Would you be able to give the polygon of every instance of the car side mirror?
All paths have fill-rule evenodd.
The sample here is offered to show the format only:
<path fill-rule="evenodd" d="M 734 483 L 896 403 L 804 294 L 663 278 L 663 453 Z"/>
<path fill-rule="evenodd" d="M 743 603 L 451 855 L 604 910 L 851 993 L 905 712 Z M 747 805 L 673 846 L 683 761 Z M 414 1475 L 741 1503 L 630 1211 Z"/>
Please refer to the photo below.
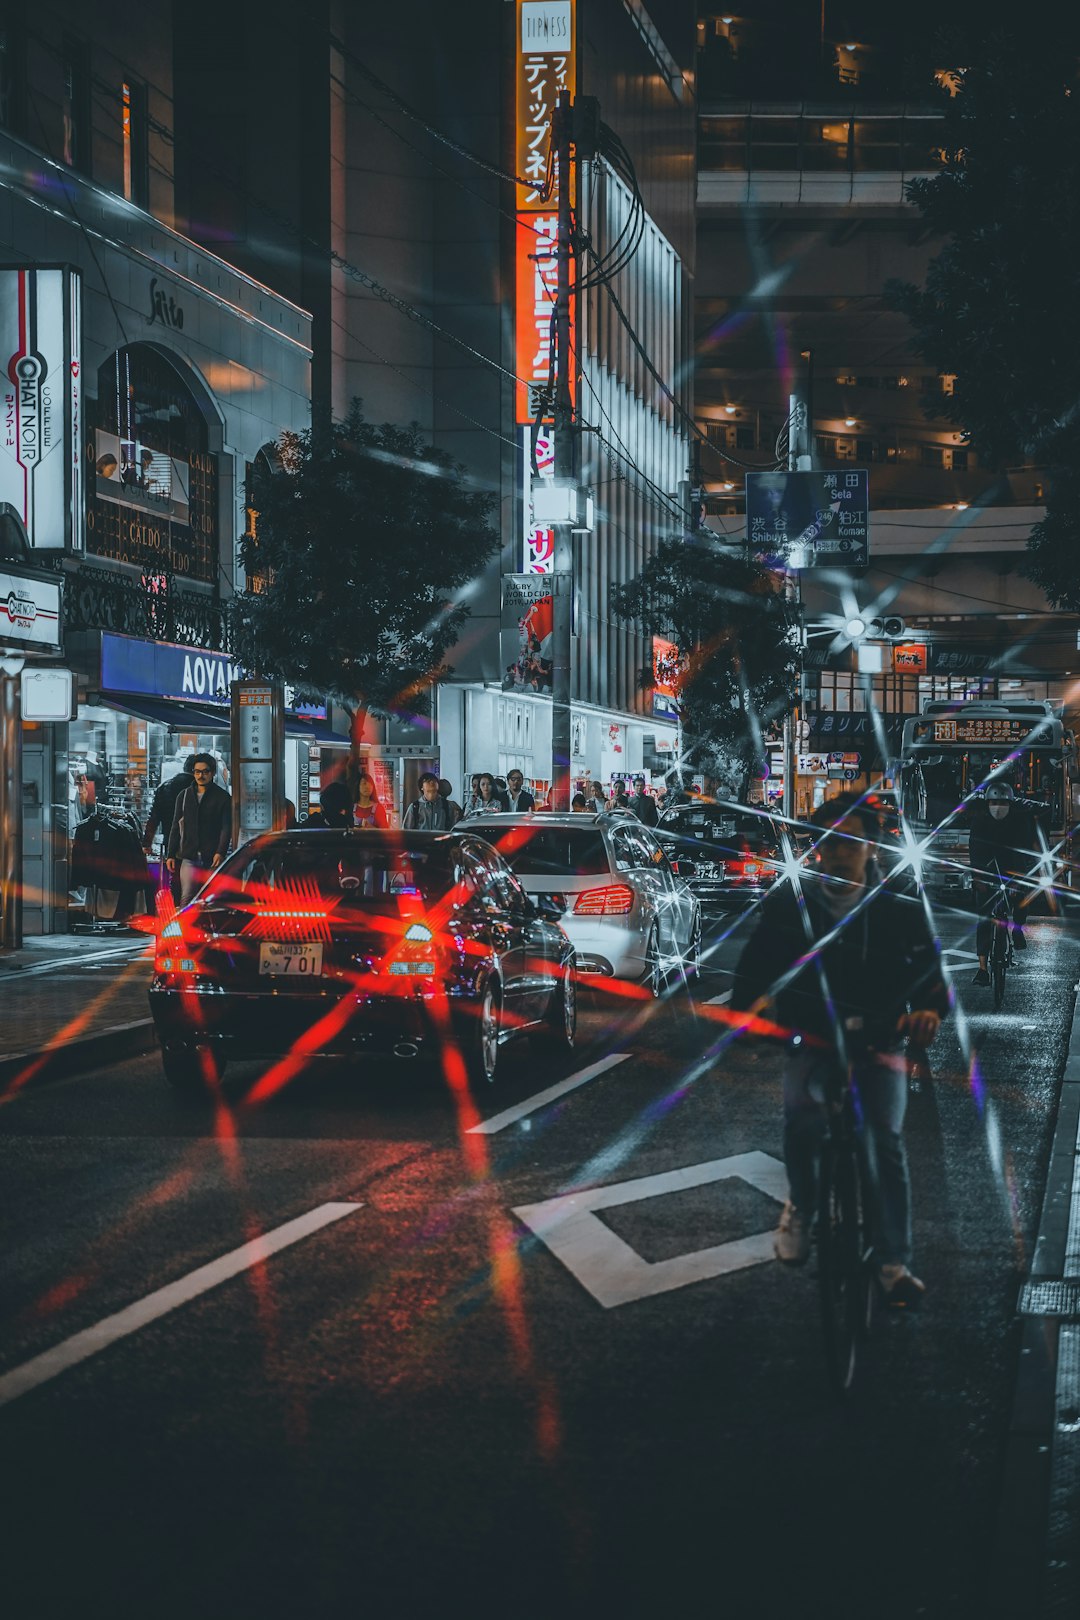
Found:
<path fill-rule="evenodd" d="M 549 893 L 539 893 L 531 897 L 536 914 L 547 920 L 560 921 L 564 913 L 564 907 L 563 898 Z"/>

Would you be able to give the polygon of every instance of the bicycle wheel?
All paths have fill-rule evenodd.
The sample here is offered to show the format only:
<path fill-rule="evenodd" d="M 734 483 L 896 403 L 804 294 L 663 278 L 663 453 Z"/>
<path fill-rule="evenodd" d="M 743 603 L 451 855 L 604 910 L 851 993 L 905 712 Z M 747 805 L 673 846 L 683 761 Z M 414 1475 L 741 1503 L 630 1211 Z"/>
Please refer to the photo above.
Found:
<path fill-rule="evenodd" d="M 834 1388 L 843 1395 L 854 1381 L 858 1344 L 868 1329 L 872 1304 L 868 1263 L 864 1245 L 862 1204 L 854 1141 L 829 1141 L 822 1153 L 818 1225 L 818 1286 L 828 1373 Z"/>
<path fill-rule="evenodd" d="M 990 967 L 993 995 L 993 1008 L 995 1012 L 1001 1009 L 1004 999 L 1006 972 L 1006 924 L 995 923 L 991 949 Z"/>

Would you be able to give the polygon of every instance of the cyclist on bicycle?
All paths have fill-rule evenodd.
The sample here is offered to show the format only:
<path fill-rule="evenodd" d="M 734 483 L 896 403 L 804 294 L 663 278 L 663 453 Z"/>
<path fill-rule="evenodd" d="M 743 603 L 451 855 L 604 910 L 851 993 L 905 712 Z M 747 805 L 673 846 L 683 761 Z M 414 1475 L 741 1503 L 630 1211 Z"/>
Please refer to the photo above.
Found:
<path fill-rule="evenodd" d="M 820 807 L 811 820 L 822 833 L 802 881 L 778 887 L 765 902 L 738 966 L 732 1006 L 754 1014 L 767 1005 L 790 1036 L 783 1078 L 784 1152 L 790 1191 L 773 1244 L 778 1260 L 794 1265 L 807 1261 L 817 1196 L 818 1164 L 826 1132 L 825 1085 L 830 1076 L 851 1066 L 874 1205 L 875 1250 L 879 1281 L 891 1306 L 917 1307 L 925 1288 L 913 1273 L 909 1177 L 902 1133 L 908 1086 L 905 1039 L 928 1048 L 949 1005 L 937 946 L 919 896 L 901 878 L 882 879 L 872 852 L 881 832 L 875 811 L 855 792 L 844 792 Z"/>
<path fill-rule="evenodd" d="M 1040 861 L 1039 815 L 1048 807 L 1017 798 L 1012 786 L 1005 782 L 994 782 L 987 787 L 980 801 L 972 802 L 969 856 L 976 906 L 980 916 L 976 937 L 979 966 L 972 982 L 978 986 L 990 986 L 988 961 L 993 925 L 989 911 L 999 886 L 999 879 L 1030 880 Z M 1025 951 L 1027 943 L 1021 922 L 1014 920 L 1011 926 L 1014 948 Z M 1030 882 L 1020 890 L 1015 911 L 1021 913 L 1035 891 Z"/>

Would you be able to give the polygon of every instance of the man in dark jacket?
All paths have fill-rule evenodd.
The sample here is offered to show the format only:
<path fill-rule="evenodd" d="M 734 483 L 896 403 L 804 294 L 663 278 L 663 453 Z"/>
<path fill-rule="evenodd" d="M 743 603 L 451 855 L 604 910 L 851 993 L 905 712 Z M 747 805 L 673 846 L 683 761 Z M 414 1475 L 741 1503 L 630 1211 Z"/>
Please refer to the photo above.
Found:
<path fill-rule="evenodd" d="M 531 792 L 524 787 L 523 773 L 515 768 L 507 772 L 507 810 L 516 813 L 527 813 L 535 810 L 535 799 Z"/>
<path fill-rule="evenodd" d="M 907 1092 L 906 1038 L 923 1048 L 929 1046 L 949 1005 L 937 947 L 918 894 L 881 879 L 870 851 L 880 832 L 876 815 L 853 793 L 844 793 L 822 805 L 812 819 L 821 832 L 814 861 L 800 881 L 803 903 L 792 884 L 781 885 L 767 898 L 738 966 L 732 1006 L 755 1014 L 767 1005 L 790 1038 L 784 1076 L 784 1153 L 790 1191 L 774 1244 L 778 1260 L 799 1265 L 807 1259 L 816 1204 L 818 1160 L 826 1131 L 824 1087 L 830 1073 L 851 1062 L 875 1204 L 875 1249 L 881 1285 L 893 1306 L 917 1308 L 925 1287 L 910 1271 L 912 1252 L 909 1179 L 902 1131 Z"/>
<path fill-rule="evenodd" d="M 353 825 L 349 792 L 345 783 L 339 779 L 333 779 L 322 790 L 319 804 L 313 807 L 301 824 L 305 828 L 320 828 L 349 827 Z"/>
<path fill-rule="evenodd" d="M 217 766 L 213 756 L 203 753 L 193 756 L 193 785 L 181 793 L 177 801 L 168 843 L 168 868 L 172 873 L 179 869 L 182 905 L 186 905 L 220 864 L 228 850 L 232 829 L 232 797 L 214 782 Z"/>
<path fill-rule="evenodd" d="M 635 790 L 629 801 L 629 809 L 645 826 L 657 826 L 658 814 L 655 801 L 645 790 L 645 782 L 643 776 L 635 779 Z"/>
<path fill-rule="evenodd" d="M 989 784 L 982 796 L 969 805 L 970 829 L 969 856 L 975 898 L 980 915 L 976 937 L 979 967 L 972 982 L 983 987 L 990 985 L 988 961 L 993 924 L 987 909 L 997 889 L 999 877 L 1016 879 L 1015 913 L 1020 918 L 1036 890 L 1036 875 L 1046 844 L 1045 836 L 1040 837 L 1039 818 L 1048 813 L 1050 807 L 1018 798 L 1011 784 L 1001 781 Z M 1012 928 L 1014 947 L 1022 951 L 1028 946 L 1020 921 L 1014 921 Z"/>
<path fill-rule="evenodd" d="M 157 832 L 161 831 L 167 847 L 174 818 L 176 803 L 181 794 L 195 782 L 192 773 L 195 756 L 190 754 L 185 761 L 183 770 L 160 784 L 154 795 L 149 816 L 145 826 L 142 841 L 144 851 L 149 855 Z M 179 872 L 170 871 L 170 887 L 174 903 L 180 904 L 180 891 Z"/>

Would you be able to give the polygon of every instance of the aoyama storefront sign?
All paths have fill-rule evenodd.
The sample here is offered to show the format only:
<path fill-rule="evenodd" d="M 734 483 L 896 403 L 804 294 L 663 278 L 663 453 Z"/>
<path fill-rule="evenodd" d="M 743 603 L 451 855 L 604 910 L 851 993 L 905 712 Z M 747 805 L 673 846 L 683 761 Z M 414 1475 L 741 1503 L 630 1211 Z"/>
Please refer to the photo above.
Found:
<path fill-rule="evenodd" d="M 220 651 L 208 651 L 177 644 L 149 641 L 108 632 L 101 632 L 100 686 L 103 693 L 136 695 L 199 703 L 226 705 L 230 703 L 232 683 L 247 677 L 248 671 Z M 286 710 L 303 718 L 326 719 L 326 706 L 313 703 L 296 703 L 293 689 L 285 687 Z"/>

